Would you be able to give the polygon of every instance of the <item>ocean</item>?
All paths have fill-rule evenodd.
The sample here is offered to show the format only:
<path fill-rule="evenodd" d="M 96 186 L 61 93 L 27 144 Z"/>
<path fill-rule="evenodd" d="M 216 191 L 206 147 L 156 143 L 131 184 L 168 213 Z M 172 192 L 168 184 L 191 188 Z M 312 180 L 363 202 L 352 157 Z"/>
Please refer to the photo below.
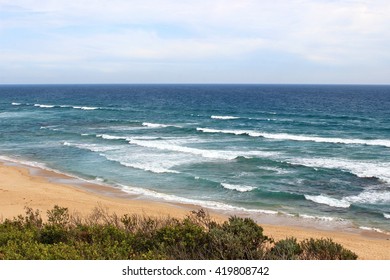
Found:
<path fill-rule="evenodd" d="M 0 85 L 0 159 L 19 162 L 71 175 L 80 179 L 122 190 L 124 196 L 196 205 L 226 214 L 250 216 L 256 220 L 279 221 L 295 224 L 367 230 L 390 233 L 390 86 L 336 85 Z"/>

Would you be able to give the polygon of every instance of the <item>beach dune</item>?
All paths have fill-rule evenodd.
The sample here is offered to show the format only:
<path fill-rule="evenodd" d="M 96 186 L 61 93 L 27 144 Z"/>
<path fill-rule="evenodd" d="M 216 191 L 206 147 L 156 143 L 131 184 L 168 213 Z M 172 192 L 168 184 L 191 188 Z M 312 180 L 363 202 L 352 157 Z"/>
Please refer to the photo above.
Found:
<path fill-rule="evenodd" d="M 108 187 L 86 183 L 74 185 L 61 183 L 60 179 L 71 179 L 64 175 L 34 168 L 33 173 L 30 167 L 4 162 L 0 164 L 0 220 L 10 219 L 24 213 L 26 207 L 40 210 L 43 215 L 55 205 L 69 208 L 70 212 L 85 216 L 89 214 L 96 207 L 104 207 L 110 212 L 114 212 L 119 215 L 128 214 L 148 215 L 157 217 L 168 216 L 182 218 L 188 215 L 190 211 L 199 208 L 195 206 L 174 204 L 143 200 L 136 197 L 132 199 L 121 197 L 118 189 L 118 195 L 101 195 L 106 192 L 111 194 L 116 191 Z M 293 236 L 300 240 L 308 238 L 330 238 L 356 253 L 360 259 L 373 260 L 390 260 L 390 236 L 382 235 L 366 235 L 362 234 L 320 230 L 290 226 L 261 224 L 264 229 L 265 234 L 277 240 Z M 220 222 L 228 217 L 211 211 L 212 217 Z"/>

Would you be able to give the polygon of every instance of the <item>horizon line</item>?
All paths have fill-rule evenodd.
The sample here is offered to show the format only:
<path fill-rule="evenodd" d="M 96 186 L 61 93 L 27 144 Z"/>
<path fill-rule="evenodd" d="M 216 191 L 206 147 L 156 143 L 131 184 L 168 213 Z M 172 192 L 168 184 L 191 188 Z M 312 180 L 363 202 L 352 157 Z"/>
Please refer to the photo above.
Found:
<path fill-rule="evenodd" d="M 63 86 L 87 86 L 92 85 L 96 86 L 100 85 L 102 86 L 117 85 L 184 85 L 182 86 L 189 85 L 193 86 L 200 85 L 210 85 L 208 86 L 217 85 L 244 85 L 242 86 L 249 85 L 258 86 L 262 85 L 267 86 L 390 86 L 390 83 L 238 83 L 217 83 L 219 82 L 211 83 L 152 83 L 154 82 L 148 83 L 127 83 L 122 83 L 0 83 L 0 86 L 48 86 L 52 85 Z"/>

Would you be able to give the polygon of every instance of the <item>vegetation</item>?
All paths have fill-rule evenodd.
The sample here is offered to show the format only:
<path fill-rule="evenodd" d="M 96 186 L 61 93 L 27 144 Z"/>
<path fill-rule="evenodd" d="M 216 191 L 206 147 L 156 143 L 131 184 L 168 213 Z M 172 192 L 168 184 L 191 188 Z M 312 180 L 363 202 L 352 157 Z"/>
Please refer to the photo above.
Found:
<path fill-rule="evenodd" d="M 251 219 L 245 218 L 233 217 L 221 224 L 214 222 L 204 210 L 194 211 L 186 218 L 181 220 L 173 218 L 156 218 L 134 215 L 125 215 L 120 217 L 115 214 L 109 214 L 107 210 L 100 207 L 96 208 L 89 217 L 85 218 L 70 215 L 67 208 L 56 206 L 51 210 L 47 211 L 47 222 L 44 222 L 39 211 L 27 208 L 25 216 L 21 215 L 11 220 L 5 220 L 0 225 L 0 259 L 95 259 L 105 259 L 109 260 L 120 259 L 227 259 L 290 259 L 356 259 L 357 255 L 329 239 L 305 240 L 299 243 L 293 238 L 289 238 L 275 242 L 263 234 L 263 229 Z"/>

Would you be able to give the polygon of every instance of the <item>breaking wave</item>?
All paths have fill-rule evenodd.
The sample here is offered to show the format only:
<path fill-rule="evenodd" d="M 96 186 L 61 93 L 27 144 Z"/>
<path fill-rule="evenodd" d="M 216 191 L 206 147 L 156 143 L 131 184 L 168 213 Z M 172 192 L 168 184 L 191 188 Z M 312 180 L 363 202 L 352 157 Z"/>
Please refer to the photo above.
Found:
<path fill-rule="evenodd" d="M 358 161 L 346 159 L 338 158 L 294 158 L 287 161 L 289 163 L 295 165 L 301 165 L 309 167 L 319 168 L 338 169 L 344 171 L 349 172 L 359 177 L 364 178 L 376 178 L 390 184 L 390 163 L 384 162 L 380 162 Z"/>
<path fill-rule="evenodd" d="M 212 119 L 227 120 L 239 119 L 239 117 L 229 116 L 222 116 L 212 115 L 211 117 Z"/>
<path fill-rule="evenodd" d="M 132 144 L 144 147 L 156 149 L 160 150 L 177 152 L 190 154 L 207 158 L 227 160 L 231 160 L 235 159 L 240 156 L 255 157 L 263 157 L 272 156 L 276 154 L 275 152 L 251 151 L 236 151 L 214 150 L 210 150 L 195 148 L 188 147 L 172 144 L 166 141 L 145 141 L 133 139 L 129 139 L 129 143 Z"/>
<path fill-rule="evenodd" d="M 248 192 L 253 190 L 257 188 L 255 187 L 243 185 L 238 185 L 223 183 L 220 184 L 226 189 L 233 190 L 240 192 Z"/>
<path fill-rule="evenodd" d="M 315 203 L 324 204 L 332 207 L 347 208 L 350 206 L 350 203 L 346 201 L 342 200 L 340 200 L 326 196 L 321 194 L 322 195 L 314 196 L 308 195 L 304 195 L 304 197 L 308 200 L 315 202 Z"/>
<path fill-rule="evenodd" d="M 347 144 L 352 144 L 365 145 L 390 147 L 390 140 L 382 139 L 348 139 L 342 138 L 311 136 L 301 135 L 297 135 L 282 133 L 270 133 L 260 132 L 249 130 L 222 130 L 206 128 L 196 128 L 196 130 L 206 133 L 217 133 L 239 135 L 247 135 L 253 137 L 262 137 L 267 139 L 278 140 L 306 141 L 322 143 Z"/>
<path fill-rule="evenodd" d="M 366 191 L 354 196 L 348 196 L 341 199 L 332 198 L 322 194 L 317 196 L 305 195 L 303 196 L 307 199 L 316 203 L 323 204 L 333 207 L 346 208 L 350 207 L 351 204 L 381 204 L 390 203 L 390 192 L 386 191 Z"/>

